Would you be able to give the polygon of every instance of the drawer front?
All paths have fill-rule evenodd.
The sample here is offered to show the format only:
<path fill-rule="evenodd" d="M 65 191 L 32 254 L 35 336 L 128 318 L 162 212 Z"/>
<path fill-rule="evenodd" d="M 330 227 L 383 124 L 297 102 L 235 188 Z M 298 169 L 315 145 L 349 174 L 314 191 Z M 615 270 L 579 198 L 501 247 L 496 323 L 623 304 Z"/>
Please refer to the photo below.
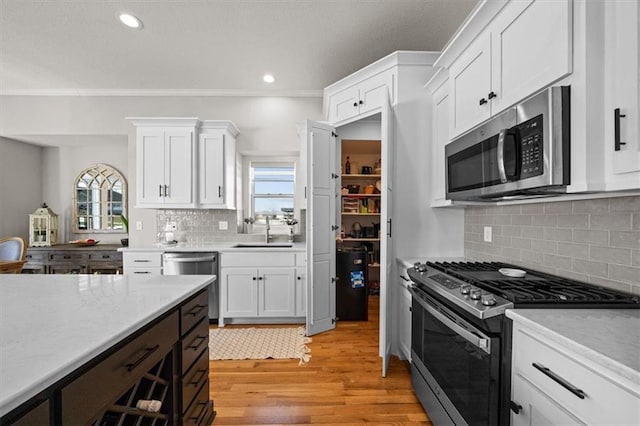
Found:
<path fill-rule="evenodd" d="M 116 398 L 143 374 L 169 352 L 178 338 L 178 313 L 174 312 L 140 336 L 111 355 L 67 386 L 62 389 L 62 424 L 78 424 L 88 422 L 108 404 Z M 82 404 L 77 403 L 82 400 Z"/>
<path fill-rule="evenodd" d="M 202 386 L 196 397 L 190 406 L 186 408 L 183 419 L 183 425 L 209 425 L 214 416 L 213 403 L 209 398 L 209 386 Z"/>
<path fill-rule="evenodd" d="M 208 387 L 205 383 L 208 383 L 209 369 L 209 359 L 207 351 L 203 351 L 193 366 L 184 376 L 182 382 L 182 406 L 185 411 L 188 408 L 196 395 L 198 390 L 203 386 Z"/>
<path fill-rule="evenodd" d="M 48 257 L 48 255 L 44 253 L 27 253 L 26 256 L 26 260 L 30 263 L 37 264 L 41 264 L 45 263 Z"/>
<path fill-rule="evenodd" d="M 10 423 L 13 425 L 22 426 L 40 426 L 49 424 L 49 412 L 50 408 L 49 401 L 45 400 L 38 405 L 27 413 L 14 422 Z"/>
<path fill-rule="evenodd" d="M 601 367 L 584 363 L 570 351 L 556 345 L 550 346 L 544 338 L 527 329 L 514 325 L 514 333 L 513 342 L 514 352 L 513 373 L 521 376 L 557 403 L 587 423 L 604 424 L 610 423 L 614 419 L 624 419 L 623 424 L 640 424 L 639 397 L 613 381 Z M 570 389 L 583 394 L 584 399 L 573 393 Z M 518 402 L 524 406 L 528 401 Z M 564 387 L 558 380 L 564 383 Z"/>
<path fill-rule="evenodd" d="M 294 267 L 296 254 L 292 252 L 284 253 L 272 253 L 260 251 L 249 253 L 221 253 L 221 267 L 263 267 L 267 266 L 271 267 L 288 266 Z"/>
<path fill-rule="evenodd" d="M 204 351 L 206 352 L 208 348 L 209 336 L 209 325 L 208 320 L 202 319 L 200 323 L 193 328 L 193 330 L 182 339 L 182 372 L 187 371 L 194 362 L 199 358 L 200 354 Z"/>
<path fill-rule="evenodd" d="M 162 267 L 162 252 L 157 252 L 141 253 L 135 252 L 133 253 L 124 253 L 123 259 L 123 263 L 125 268 L 134 268 L 138 267 L 142 268 L 155 267 Z"/>
<path fill-rule="evenodd" d="M 180 335 L 182 336 L 188 332 L 192 327 L 205 317 L 208 317 L 208 289 L 203 291 L 180 308 L 180 316 L 181 320 L 180 325 Z"/>
<path fill-rule="evenodd" d="M 87 261 L 88 257 L 87 253 L 69 252 L 58 252 L 54 253 L 51 253 L 49 256 L 50 261 L 55 262 L 80 262 Z"/>
<path fill-rule="evenodd" d="M 122 260 L 122 253 L 115 251 L 99 251 L 97 252 L 91 252 L 89 255 L 90 260 L 93 262 L 117 262 Z"/>

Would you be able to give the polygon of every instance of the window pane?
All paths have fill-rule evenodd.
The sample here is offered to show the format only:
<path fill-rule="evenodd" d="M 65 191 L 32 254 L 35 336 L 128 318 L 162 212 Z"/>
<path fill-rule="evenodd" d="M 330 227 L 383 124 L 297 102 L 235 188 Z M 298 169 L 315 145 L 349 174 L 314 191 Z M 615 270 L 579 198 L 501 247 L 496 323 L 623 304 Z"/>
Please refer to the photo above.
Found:
<path fill-rule="evenodd" d="M 291 198 L 256 198 L 254 201 L 254 208 L 256 219 L 260 219 L 269 214 L 271 219 L 275 216 L 278 218 L 282 218 L 286 215 L 288 216 L 293 209 L 294 200 Z"/>
<path fill-rule="evenodd" d="M 282 195 L 286 194 L 289 195 L 293 195 L 294 191 L 294 182 L 293 181 L 289 182 L 254 182 L 254 195 L 267 195 L 271 194 Z"/>

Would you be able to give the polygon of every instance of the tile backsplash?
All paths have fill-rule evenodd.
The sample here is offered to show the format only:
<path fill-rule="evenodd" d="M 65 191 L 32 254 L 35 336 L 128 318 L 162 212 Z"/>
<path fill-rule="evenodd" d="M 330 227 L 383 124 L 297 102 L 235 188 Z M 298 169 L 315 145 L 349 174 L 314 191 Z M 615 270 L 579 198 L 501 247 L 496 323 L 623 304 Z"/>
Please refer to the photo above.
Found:
<path fill-rule="evenodd" d="M 623 197 L 499 206 L 470 206 L 465 208 L 465 258 L 484 261 L 502 261 L 628 292 L 640 294 L 640 196 Z M 484 229 L 489 225 L 492 229 L 492 242 L 484 242 Z"/>

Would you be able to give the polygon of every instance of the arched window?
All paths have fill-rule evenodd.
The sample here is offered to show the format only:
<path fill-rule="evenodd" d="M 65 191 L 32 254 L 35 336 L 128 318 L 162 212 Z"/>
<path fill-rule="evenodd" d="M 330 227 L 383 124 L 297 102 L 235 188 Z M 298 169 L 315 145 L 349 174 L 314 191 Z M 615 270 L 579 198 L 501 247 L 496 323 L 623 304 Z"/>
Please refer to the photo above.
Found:
<path fill-rule="evenodd" d="M 125 178 L 114 168 L 105 164 L 95 164 L 82 171 L 75 180 L 74 184 L 73 217 L 74 229 L 76 233 L 117 232 L 122 233 L 126 232 L 123 224 L 121 214 L 126 216 L 127 196 L 127 187 Z"/>

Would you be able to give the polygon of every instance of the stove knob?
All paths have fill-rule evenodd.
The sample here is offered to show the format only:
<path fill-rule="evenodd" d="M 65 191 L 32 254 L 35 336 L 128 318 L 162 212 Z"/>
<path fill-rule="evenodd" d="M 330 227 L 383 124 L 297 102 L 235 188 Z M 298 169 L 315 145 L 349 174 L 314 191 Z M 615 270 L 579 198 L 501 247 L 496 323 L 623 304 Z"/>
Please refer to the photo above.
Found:
<path fill-rule="evenodd" d="M 495 298 L 494 295 L 490 294 L 485 294 L 481 296 L 481 298 L 482 304 L 486 306 L 493 306 L 497 303 Z"/>
<path fill-rule="evenodd" d="M 469 294 L 471 289 L 471 285 L 469 284 L 461 284 L 460 289 L 461 294 L 466 295 L 468 295 Z"/>
<path fill-rule="evenodd" d="M 480 300 L 481 298 L 481 290 L 477 288 L 475 288 L 470 291 L 470 298 L 473 300 Z"/>

